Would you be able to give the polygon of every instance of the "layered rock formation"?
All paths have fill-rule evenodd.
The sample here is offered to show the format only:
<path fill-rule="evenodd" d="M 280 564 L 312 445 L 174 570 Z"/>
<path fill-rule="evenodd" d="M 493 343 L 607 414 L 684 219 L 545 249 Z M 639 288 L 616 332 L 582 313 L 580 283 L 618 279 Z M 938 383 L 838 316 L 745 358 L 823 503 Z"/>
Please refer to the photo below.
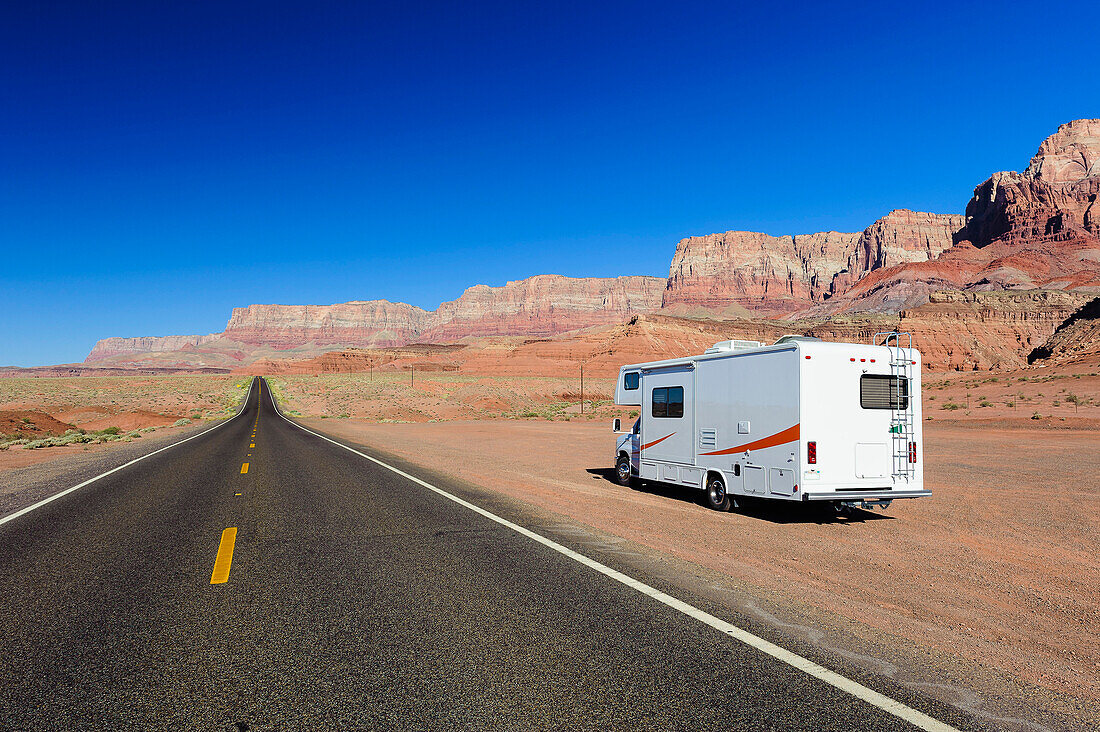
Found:
<path fill-rule="evenodd" d="M 477 285 L 468 289 L 456 300 L 444 303 L 432 314 L 427 327 L 417 340 L 436 342 L 452 341 L 471 336 L 514 335 L 540 337 L 591 326 L 623 321 L 633 313 L 652 311 L 660 307 L 665 281 L 657 277 L 629 276 L 613 278 L 572 278 L 556 275 L 541 275 L 509 283 L 501 287 Z"/>
<path fill-rule="evenodd" d="M 308 343 L 382 347 L 401 345 L 417 339 L 430 323 L 431 314 L 415 306 L 383 300 L 349 302 L 325 306 L 303 305 L 253 305 L 233 310 L 223 336 L 238 343 L 270 346 L 276 348 L 291 349 Z"/>
<path fill-rule="evenodd" d="M 496 287 L 477 285 L 432 313 L 407 304 L 376 300 L 325 306 L 256 305 L 235 309 L 224 334 L 157 338 L 113 338 L 98 342 L 87 360 L 106 365 L 235 367 L 294 348 L 298 357 L 318 355 L 326 346 L 379 347 L 505 335 L 544 337 L 572 330 L 626 321 L 630 315 L 662 309 L 666 315 L 715 318 L 784 318 L 789 322 L 828 319 L 840 324 L 847 313 L 898 314 L 904 319 L 928 302 L 927 316 L 945 303 L 938 291 L 1051 290 L 1100 291 L 1100 120 L 1078 120 L 1064 125 L 1043 143 L 1023 173 L 999 172 L 976 188 L 965 217 L 896 209 L 860 233 L 826 232 L 788 237 L 738 231 L 684 238 L 677 244 L 667 280 L 650 277 L 578 278 L 542 275 Z M 1045 294 L 1029 304 L 1042 313 L 1029 315 L 1043 321 L 1025 332 L 1012 327 L 1002 332 L 1008 347 L 1021 348 L 1054 326 L 1046 320 L 1065 316 L 1063 304 Z M 976 300 L 951 303 L 947 309 L 978 324 L 1000 321 Z M 980 369 L 1004 357 L 988 349 L 973 361 Z M 967 367 L 956 350 L 946 350 L 942 360 L 949 367 Z M 932 319 L 936 327 L 965 328 L 943 312 Z"/>
<path fill-rule="evenodd" d="M 1028 363 L 1088 363 L 1092 365 L 1100 365 L 1100 298 L 1095 298 L 1085 304 L 1059 325 L 1047 341 L 1033 350 L 1028 356 Z"/>
<path fill-rule="evenodd" d="M 182 350 L 189 347 L 201 346 L 218 338 L 219 334 L 197 335 L 148 337 L 112 337 L 99 340 L 85 359 L 85 364 L 121 356 L 123 357 L 146 353 Z"/>
<path fill-rule="evenodd" d="M 257 305 L 234 309 L 224 332 L 208 336 L 180 336 L 137 338 L 109 338 L 98 342 L 85 362 L 111 360 L 120 364 L 148 365 L 145 355 L 175 352 L 183 362 L 200 361 L 204 366 L 228 362 L 249 363 L 261 355 L 258 351 L 306 349 L 314 351 L 323 346 L 385 348 L 413 343 L 505 334 L 538 337 L 625 320 L 632 314 L 659 309 L 666 280 L 654 277 L 628 276 L 613 278 L 572 278 L 555 275 L 541 275 L 495 287 L 480 285 L 470 288 L 457 300 L 444 303 L 433 313 L 411 305 L 380 300 L 351 302 L 327 306 Z"/>
<path fill-rule="evenodd" d="M 925 302 L 931 292 L 947 289 L 971 291 L 1034 289 L 1056 289 L 1094 291 L 1100 289 L 1100 168 L 1100 120 L 1078 120 L 1061 126 L 1056 134 L 1044 141 L 1024 173 L 998 172 L 976 188 L 967 209 L 965 224 L 953 235 L 954 245 L 933 259 L 877 269 L 839 292 L 839 299 L 816 311 L 817 315 L 856 310 L 888 311 Z"/>
<path fill-rule="evenodd" d="M 734 231 L 680 240 L 674 255 L 663 301 L 665 308 L 701 307 L 715 309 L 742 308 L 761 315 L 790 314 L 846 291 L 871 271 L 934 258 L 952 246 L 952 236 L 965 222 L 963 216 L 935 214 L 899 209 L 889 213 L 858 234 L 833 232 L 775 237 L 760 233 Z"/>
<path fill-rule="evenodd" d="M 805 332 L 832 341 L 870 343 L 876 332 L 894 329 L 912 334 L 914 343 L 921 351 L 925 368 L 932 370 L 987 370 L 997 368 L 1014 368 L 1026 365 L 1026 356 L 1035 346 L 1042 344 L 1065 318 L 1077 310 L 1091 296 L 1083 293 L 1033 290 L 1018 292 L 968 292 L 948 291 L 931 293 L 928 303 L 890 315 L 865 313 L 836 316 L 820 324 L 810 326 Z"/>
<path fill-rule="evenodd" d="M 830 297 L 846 292 L 870 272 L 894 266 L 933 260 L 952 246 L 954 233 L 964 225 L 966 219 L 960 215 L 926 213 L 900 209 L 891 212 L 864 230 L 844 268 L 833 277 L 828 292 Z"/>
<path fill-rule="evenodd" d="M 1018 244 L 1033 244 L 1039 242 L 1068 242 L 1076 239 L 1097 240 L 1100 236 L 1100 206 L 1096 203 L 1100 188 L 1100 119 L 1085 119 L 1061 125 L 1056 133 L 1045 140 L 1023 173 L 999 172 L 977 187 L 966 209 L 967 224 L 956 236 L 956 241 L 968 241 L 980 248 L 999 242 Z"/>
<path fill-rule="evenodd" d="M 663 307 L 670 308 L 686 305 L 715 309 L 726 309 L 732 306 L 763 314 L 780 314 L 794 311 L 820 297 L 827 289 L 834 275 L 843 268 L 854 250 L 859 234 L 828 232 L 806 235 L 776 237 L 757 232 L 729 231 L 724 233 L 684 238 L 678 243 L 672 261 L 663 299 Z"/>

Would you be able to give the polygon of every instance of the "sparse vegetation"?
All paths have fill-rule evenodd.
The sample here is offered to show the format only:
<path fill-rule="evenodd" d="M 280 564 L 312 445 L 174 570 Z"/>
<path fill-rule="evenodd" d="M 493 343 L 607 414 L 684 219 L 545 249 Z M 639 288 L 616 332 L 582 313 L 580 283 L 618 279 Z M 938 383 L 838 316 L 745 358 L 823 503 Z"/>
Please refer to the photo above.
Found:
<path fill-rule="evenodd" d="M 219 375 L 115 376 L 105 377 L 9 378 L 0 380 L 0 408 L 24 409 L 27 404 L 34 404 L 34 409 L 54 416 L 64 423 L 75 421 L 57 413 L 84 412 L 83 419 L 104 424 L 113 415 L 145 410 L 164 415 L 190 414 L 190 418 L 177 419 L 174 426 L 181 426 L 203 418 L 217 418 L 236 411 L 249 385 L 247 380 L 242 390 L 234 379 Z M 34 449 L 44 447 L 134 440 L 154 431 L 156 427 L 141 427 L 127 432 L 118 427 L 95 430 L 72 429 L 60 435 L 47 433 L 35 425 L 34 417 L 22 417 L 7 424 L 16 427 L 14 434 L 0 435 L 0 449 L 19 447 Z"/>

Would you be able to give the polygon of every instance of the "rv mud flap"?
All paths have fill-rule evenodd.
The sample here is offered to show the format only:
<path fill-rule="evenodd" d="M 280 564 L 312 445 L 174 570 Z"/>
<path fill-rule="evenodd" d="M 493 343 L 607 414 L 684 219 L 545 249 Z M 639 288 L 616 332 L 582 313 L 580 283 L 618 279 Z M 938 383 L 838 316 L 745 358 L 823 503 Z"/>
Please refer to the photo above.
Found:
<path fill-rule="evenodd" d="M 924 497 L 931 496 L 932 492 L 928 490 L 877 490 L 875 491 L 861 491 L 818 493 L 805 493 L 801 496 L 803 501 L 868 501 L 884 499 L 894 499 Z"/>

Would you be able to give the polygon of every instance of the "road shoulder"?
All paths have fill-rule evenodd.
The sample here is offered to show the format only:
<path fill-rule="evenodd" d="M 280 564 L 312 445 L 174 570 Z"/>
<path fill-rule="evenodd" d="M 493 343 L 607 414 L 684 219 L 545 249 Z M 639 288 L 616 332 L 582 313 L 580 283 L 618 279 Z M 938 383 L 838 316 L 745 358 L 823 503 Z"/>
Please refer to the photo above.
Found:
<path fill-rule="evenodd" d="M 446 428 L 458 431 L 470 428 L 470 439 L 454 441 L 457 447 L 450 457 L 393 427 L 415 429 L 412 425 L 360 425 L 348 420 L 298 419 L 306 426 L 365 449 L 400 468 L 431 481 L 439 481 L 464 498 L 629 573 L 642 573 L 676 596 L 687 593 L 716 608 L 717 613 L 771 640 L 810 657 L 857 677 L 862 674 L 880 677 L 963 710 L 1001 729 L 1088 729 L 1095 723 L 1087 701 L 1026 683 L 984 665 L 838 614 L 786 592 L 754 582 L 754 575 L 692 561 L 670 547 L 669 539 L 655 526 L 647 533 L 625 530 L 616 512 L 646 511 L 634 500 L 636 492 L 610 485 L 598 475 L 590 476 L 592 483 L 569 487 L 562 475 L 531 478 L 545 484 L 536 492 L 528 482 L 516 482 L 508 471 L 495 474 L 485 465 L 469 465 L 487 461 L 466 446 L 476 441 L 477 425 L 451 424 Z M 712 518 L 696 506 L 665 496 L 655 496 L 664 511 L 690 513 L 689 521 Z M 574 502 L 599 504 L 610 510 L 579 512 L 561 501 L 546 502 L 547 490 L 573 496 Z M 402 432 L 402 438 L 392 440 L 394 432 Z M 642 493 L 643 503 L 651 497 Z"/>

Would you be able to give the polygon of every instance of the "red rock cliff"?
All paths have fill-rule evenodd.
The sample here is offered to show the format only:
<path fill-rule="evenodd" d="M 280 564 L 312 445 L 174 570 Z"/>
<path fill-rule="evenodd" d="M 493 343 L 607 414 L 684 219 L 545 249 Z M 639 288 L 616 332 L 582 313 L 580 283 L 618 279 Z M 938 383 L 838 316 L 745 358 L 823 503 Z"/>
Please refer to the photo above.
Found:
<path fill-rule="evenodd" d="M 678 243 L 673 258 L 663 299 L 663 307 L 694 306 L 715 309 L 742 307 L 754 312 L 779 314 L 796 310 L 811 302 L 829 287 L 834 275 L 842 269 L 854 250 L 860 234 L 829 232 L 806 235 L 777 237 L 755 232 L 729 231 L 724 233 L 684 238 Z"/>
<path fill-rule="evenodd" d="M 1056 133 L 1045 140 L 1023 173 L 1009 172 L 996 173 L 976 188 L 966 210 L 967 224 L 956 236 L 956 241 L 968 240 L 979 248 L 998 242 L 1013 243 L 1060 242 L 1100 239 L 1100 205 L 1096 202 L 1100 189 L 1100 119 L 1081 119 L 1061 125 Z"/>
<path fill-rule="evenodd" d="M 293 348 L 307 343 L 367 346 L 384 346 L 401 345 L 415 339 L 427 325 L 430 313 L 411 305 L 380 300 L 371 300 L 319 306 L 309 305 L 255 305 L 234 309 L 223 336 L 239 343 L 268 346 L 278 348 Z"/>
<path fill-rule="evenodd" d="M 205 335 L 166 336 L 158 337 L 112 337 L 99 340 L 85 359 L 85 363 L 103 360 L 120 356 L 129 356 L 145 353 L 171 351 L 175 351 L 190 347 L 199 346 L 219 338 L 218 334 Z"/>
<path fill-rule="evenodd" d="M 800 310 L 834 295 L 843 293 L 871 271 L 897 264 L 925 261 L 952 247 L 952 234 L 964 224 L 963 216 L 926 213 L 901 209 L 890 212 L 859 234 L 831 232 L 775 237 L 760 233 L 735 231 L 685 239 L 676 246 L 664 299 L 665 308 L 683 305 L 717 309 L 739 306 L 761 314 L 783 314 Z"/>
<path fill-rule="evenodd" d="M 581 328 L 627 320 L 631 314 L 651 311 L 660 307 L 666 280 L 657 277 L 627 276 L 612 278 L 573 278 L 556 275 L 540 275 L 509 283 L 500 287 L 477 285 L 468 289 L 456 300 L 443 303 L 432 315 L 429 326 L 419 339 L 423 341 L 446 342 L 469 336 L 514 335 L 541 337 Z"/>

